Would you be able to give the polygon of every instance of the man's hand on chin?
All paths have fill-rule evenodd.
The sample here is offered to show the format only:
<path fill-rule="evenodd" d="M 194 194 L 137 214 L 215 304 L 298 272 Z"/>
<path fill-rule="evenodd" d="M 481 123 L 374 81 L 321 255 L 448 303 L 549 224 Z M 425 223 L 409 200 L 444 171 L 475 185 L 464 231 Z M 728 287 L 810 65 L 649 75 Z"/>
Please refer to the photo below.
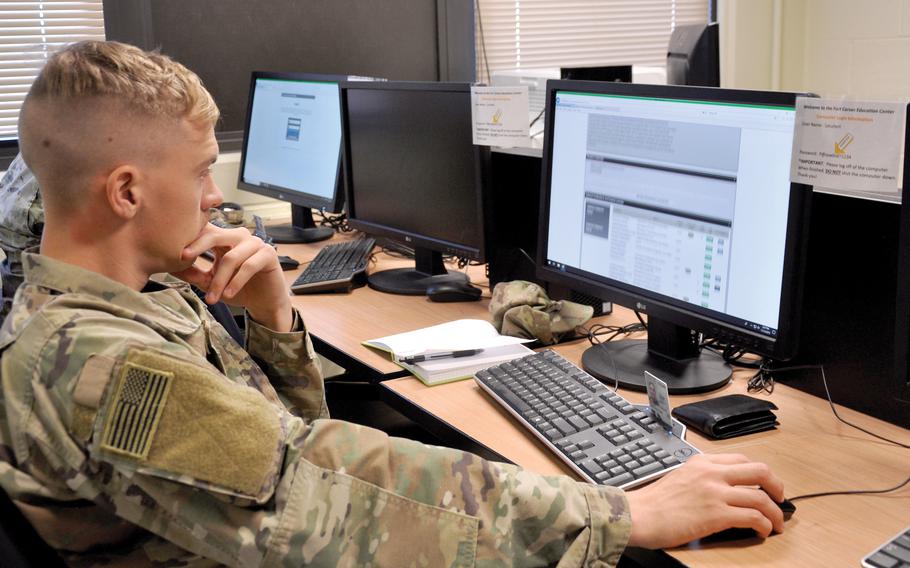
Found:
<path fill-rule="evenodd" d="M 211 304 L 221 301 L 231 305 L 244 307 L 257 322 L 275 331 L 282 332 L 290 331 L 293 323 L 293 313 L 287 289 L 275 249 L 267 244 L 244 228 L 226 229 L 207 224 L 197 239 L 184 248 L 181 258 L 188 261 L 194 260 L 207 250 L 212 250 L 216 257 L 210 267 L 202 268 L 195 264 L 173 275 L 206 291 L 205 301 Z"/>

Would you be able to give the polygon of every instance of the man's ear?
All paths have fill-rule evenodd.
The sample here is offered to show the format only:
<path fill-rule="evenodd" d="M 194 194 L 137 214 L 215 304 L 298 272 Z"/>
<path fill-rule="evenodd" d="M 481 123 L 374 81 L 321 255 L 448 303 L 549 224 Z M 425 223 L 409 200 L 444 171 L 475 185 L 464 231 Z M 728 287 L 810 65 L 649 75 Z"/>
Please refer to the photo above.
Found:
<path fill-rule="evenodd" d="M 143 177 L 136 166 L 128 165 L 119 166 L 109 173 L 105 181 L 105 194 L 113 212 L 118 216 L 124 219 L 131 219 L 136 215 L 142 203 Z"/>

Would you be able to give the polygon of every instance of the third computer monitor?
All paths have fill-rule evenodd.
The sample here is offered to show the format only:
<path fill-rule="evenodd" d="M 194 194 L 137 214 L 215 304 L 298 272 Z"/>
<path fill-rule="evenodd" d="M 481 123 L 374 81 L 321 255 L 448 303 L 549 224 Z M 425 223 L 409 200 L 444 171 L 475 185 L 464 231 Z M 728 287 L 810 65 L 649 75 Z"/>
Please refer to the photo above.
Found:
<path fill-rule="evenodd" d="M 791 358 L 796 347 L 802 264 L 805 246 L 810 188 L 789 182 L 796 94 L 664 86 L 551 81 L 548 85 L 546 138 L 544 152 L 538 268 L 539 277 L 614 301 L 648 315 L 648 340 L 617 341 L 592 347 L 583 355 L 583 366 L 596 377 L 643 391 L 645 369 L 667 381 L 673 393 L 702 392 L 724 385 L 732 372 L 722 357 L 700 347 L 699 337 L 711 338 L 778 359 Z"/>
<path fill-rule="evenodd" d="M 443 264 L 443 254 L 480 261 L 484 259 L 485 218 L 484 205 L 489 148 L 474 146 L 472 136 L 470 85 L 459 83 L 374 82 L 345 84 L 342 89 L 342 108 L 345 148 L 344 161 L 349 221 L 352 227 L 367 233 L 391 238 L 414 249 L 416 266 L 371 273 L 368 280 L 370 286 L 384 292 L 418 295 L 425 294 L 428 287 L 452 281 L 468 281 L 463 273 L 447 270 Z"/>
<path fill-rule="evenodd" d="M 335 213 L 341 212 L 343 203 L 343 184 L 341 180 L 341 126 L 339 86 L 345 77 L 332 75 L 266 72 L 257 71 L 252 74 L 238 185 L 241 189 L 292 203 L 292 222 L 290 226 L 270 227 L 269 234 L 277 243 L 310 242 L 330 238 L 334 231 L 328 227 L 316 227 L 312 215 L 312 209 Z"/>

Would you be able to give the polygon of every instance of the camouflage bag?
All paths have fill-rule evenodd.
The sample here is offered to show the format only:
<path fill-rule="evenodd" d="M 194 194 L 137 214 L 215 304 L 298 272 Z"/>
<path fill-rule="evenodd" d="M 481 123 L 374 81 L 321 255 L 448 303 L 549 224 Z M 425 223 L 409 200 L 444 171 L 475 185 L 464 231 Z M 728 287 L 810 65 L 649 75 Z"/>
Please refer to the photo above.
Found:
<path fill-rule="evenodd" d="M 527 281 L 517 280 L 499 283 L 494 287 L 490 309 L 494 326 L 504 335 L 535 339 L 547 345 L 556 343 L 565 334 L 588 321 L 593 315 L 593 307 L 564 300 L 558 301 L 551 300 L 541 286 Z"/>

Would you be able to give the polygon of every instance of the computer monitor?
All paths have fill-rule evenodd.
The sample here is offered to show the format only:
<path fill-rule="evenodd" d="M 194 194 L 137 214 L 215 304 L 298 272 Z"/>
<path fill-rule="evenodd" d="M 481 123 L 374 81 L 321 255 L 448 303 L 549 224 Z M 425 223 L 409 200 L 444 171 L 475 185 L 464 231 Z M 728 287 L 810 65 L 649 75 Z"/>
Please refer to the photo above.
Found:
<path fill-rule="evenodd" d="M 316 227 L 312 214 L 312 208 L 334 213 L 342 212 L 344 191 L 341 179 L 341 122 L 339 86 L 344 76 L 254 71 L 252 75 L 239 173 L 238 188 L 288 202 L 291 206 L 292 220 L 290 225 L 269 227 L 269 235 L 277 243 L 313 242 L 330 238 L 334 234 L 331 227 Z"/>
<path fill-rule="evenodd" d="M 718 23 L 714 23 L 677 26 L 672 32 L 668 48 L 666 69 L 667 85 L 686 85 L 720 87 L 719 56 L 719 44 Z"/>
<path fill-rule="evenodd" d="M 560 79 L 594 81 L 625 82 L 627 83 L 632 82 L 633 74 L 633 66 L 630 64 L 626 65 L 587 66 L 579 67 L 560 67 Z"/>
<path fill-rule="evenodd" d="M 648 339 L 616 341 L 592 347 L 583 354 L 583 367 L 598 378 L 643 391 L 643 370 L 648 370 L 667 381 L 672 393 L 703 392 L 726 384 L 732 369 L 713 351 L 700 349 L 699 333 L 779 360 L 793 356 L 798 336 L 799 310 L 810 189 L 789 180 L 796 94 L 613 83 L 551 81 L 548 85 L 546 133 L 543 158 L 540 233 L 538 239 L 538 277 L 626 306 L 648 315 Z"/>
<path fill-rule="evenodd" d="M 455 255 L 481 262 L 485 257 L 485 188 L 488 184 L 489 147 L 473 146 L 470 87 L 467 83 L 431 83 L 385 82 L 381 83 L 349 83 L 342 86 L 342 104 L 344 143 L 344 166 L 349 223 L 352 227 L 367 233 L 400 241 L 415 249 L 415 267 L 382 271 L 369 274 L 368 284 L 378 290 L 391 293 L 425 295 L 428 286 L 448 281 L 467 281 L 465 274 L 445 269 L 441 255 Z"/>

